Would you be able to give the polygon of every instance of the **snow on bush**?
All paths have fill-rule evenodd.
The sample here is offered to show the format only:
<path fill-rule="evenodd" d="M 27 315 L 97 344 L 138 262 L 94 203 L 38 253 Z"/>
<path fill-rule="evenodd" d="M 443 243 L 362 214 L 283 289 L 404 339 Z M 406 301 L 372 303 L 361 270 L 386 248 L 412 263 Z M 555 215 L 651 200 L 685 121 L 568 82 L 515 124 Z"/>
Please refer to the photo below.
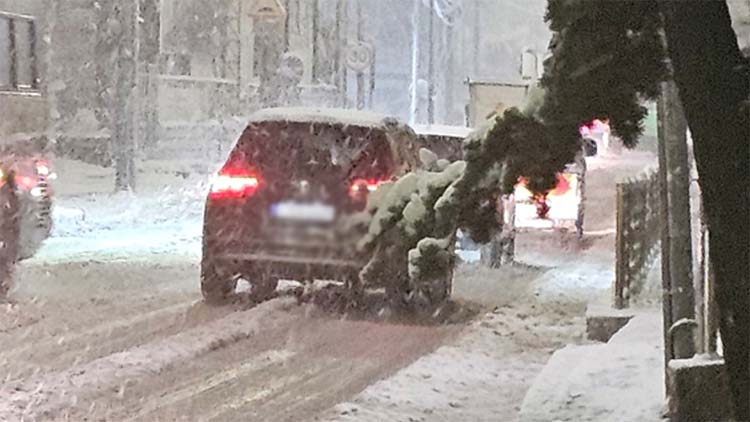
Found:
<path fill-rule="evenodd" d="M 444 277 L 451 269 L 455 261 L 455 257 L 452 252 L 452 247 L 453 237 L 438 239 L 429 237 L 420 240 L 415 248 L 411 249 L 408 254 L 408 271 L 409 277 L 412 283 L 421 282 L 428 282 L 432 280 L 438 280 Z"/>
<path fill-rule="evenodd" d="M 420 151 L 421 168 L 405 175 L 395 182 L 381 187 L 369 200 L 366 215 L 370 217 L 367 233 L 358 244 L 360 251 L 372 257 L 360 275 L 364 284 L 381 285 L 406 293 L 425 283 L 446 280 L 450 275 L 455 261 L 454 244 L 458 228 L 480 243 L 486 243 L 502 225 L 496 204 L 501 195 L 512 192 L 519 178 L 527 178 L 530 189 L 542 192 L 555 186 L 557 172 L 563 169 L 567 161 L 565 151 L 555 151 L 550 131 L 536 116 L 539 104 L 527 105 L 523 113 L 515 108 L 509 109 L 500 117 L 474 132 L 464 142 L 464 160 L 451 163 L 437 158 L 433 152 L 425 149 Z"/>

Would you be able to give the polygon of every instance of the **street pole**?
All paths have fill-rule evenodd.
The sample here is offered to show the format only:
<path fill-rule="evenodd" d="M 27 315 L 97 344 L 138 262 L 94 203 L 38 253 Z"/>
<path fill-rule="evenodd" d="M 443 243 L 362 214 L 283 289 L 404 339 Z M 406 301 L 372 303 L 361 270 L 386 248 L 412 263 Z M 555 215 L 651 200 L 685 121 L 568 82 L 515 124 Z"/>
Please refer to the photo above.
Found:
<path fill-rule="evenodd" d="M 372 59 L 370 67 L 369 83 L 368 102 L 368 106 L 371 110 L 374 106 L 374 97 L 376 86 L 376 67 L 377 51 L 374 43 L 372 43 Z"/>
<path fill-rule="evenodd" d="M 473 54 L 473 61 L 474 79 L 479 78 L 480 66 L 480 59 L 481 37 L 481 9 L 480 0 L 474 0 L 474 37 Z"/>
<path fill-rule="evenodd" d="M 348 19 L 348 15 L 347 11 L 348 3 L 343 0 L 338 0 L 336 7 L 336 25 L 335 29 L 336 33 L 337 50 L 335 54 L 336 56 L 336 60 L 337 86 L 339 90 L 339 107 L 347 107 L 347 77 L 348 79 L 347 68 L 341 54 L 346 48 L 346 37 L 342 36 L 342 29 L 347 27 L 346 23 Z"/>
<path fill-rule="evenodd" d="M 449 124 L 452 123 L 453 110 L 454 104 L 454 84 L 453 86 L 455 72 L 454 63 L 453 46 L 454 40 L 453 25 L 445 25 L 445 42 L 446 60 L 444 90 L 444 121 Z"/>
<path fill-rule="evenodd" d="M 428 54 L 428 107 L 428 124 L 433 125 L 435 122 L 435 103 L 434 105 L 435 83 L 434 42 L 435 0 L 430 0 L 428 29 L 429 27 L 428 44 L 429 51 Z"/>
<path fill-rule="evenodd" d="M 357 109 L 361 110 L 365 108 L 365 77 L 364 72 L 358 71 L 356 76 L 357 84 Z M 359 43 L 363 43 L 362 30 L 363 24 L 362 7 L 361 0 L 358 0 L 356 4 L 357 20 L 357 39 Z"/>
<path fill-rule="evenodd" d="M 321 82 L 319 78 L 320 76 L 319 38 L 320 26 L 320 7 L 319 0 L 313 0 L 311 4 L 312 8 L 312 58 L 313 56 L 312 65 L 312 77 L 313 83 L 317 83 Z"/>
<path fill-rule="evenodd" d="M 410 119 L 410 123 L 413 127 L 417 122 L 417 117 L 419 109 L 418 86 L 419 76 L 420 46 L 421 10 L 420 0 L 414 0 L 414 7 L 412 21 L 413 30 L 412 51 L 412 73 L 411 96 Z"/>

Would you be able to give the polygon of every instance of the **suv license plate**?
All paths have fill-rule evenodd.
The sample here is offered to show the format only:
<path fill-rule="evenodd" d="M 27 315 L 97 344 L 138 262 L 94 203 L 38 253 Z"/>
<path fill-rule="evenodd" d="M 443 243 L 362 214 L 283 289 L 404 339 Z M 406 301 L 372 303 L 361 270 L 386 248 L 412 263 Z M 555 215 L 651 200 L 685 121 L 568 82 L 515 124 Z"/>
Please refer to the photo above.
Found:
<path fill-rule="evenodd" d="M 271 215 L 275 218 L 280 219 L 300 221 L 331 222 L 335 219 L 335 210 L 333 206 L 317 203 L 282 202 L 272 205 L 271 210 Z"/>

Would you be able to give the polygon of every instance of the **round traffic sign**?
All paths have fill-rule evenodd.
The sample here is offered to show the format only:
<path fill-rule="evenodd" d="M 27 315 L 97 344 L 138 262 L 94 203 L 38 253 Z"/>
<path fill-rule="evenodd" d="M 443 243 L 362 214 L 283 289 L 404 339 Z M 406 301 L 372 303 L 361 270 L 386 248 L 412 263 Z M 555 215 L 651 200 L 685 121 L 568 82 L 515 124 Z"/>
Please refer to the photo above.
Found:
<path fill-rule="evenodd" d="M 368 43 L 359 41 L 359 42 L 350 44 L 347 49 L 346 54 L 346 60 L 345 60 L 347 67 L 356 72 L 362 73 L 369 68 L 372 64 L 374 53 L 372 45 Z"/>

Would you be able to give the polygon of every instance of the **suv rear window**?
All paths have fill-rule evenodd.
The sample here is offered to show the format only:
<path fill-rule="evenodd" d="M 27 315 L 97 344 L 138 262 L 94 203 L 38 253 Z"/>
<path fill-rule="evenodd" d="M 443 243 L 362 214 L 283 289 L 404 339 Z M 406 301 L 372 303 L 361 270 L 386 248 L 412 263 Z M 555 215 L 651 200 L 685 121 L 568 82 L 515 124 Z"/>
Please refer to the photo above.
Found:
<path fill-rule="evenodd" d="M 237 160 L 247 163 L 265 173 L 271 172 L 291 176 L 300 173 L 316 173 L 320 172 L 333 173 L 340 179 L 373 178 L 382 179 L 390 177 L 395 167 L 394 159 L 385 131 L 378 128 L 357 127 L 326 123 L 267 122 L 252 123 L 246 130 L 231 157 L 229 162 Z"/>

